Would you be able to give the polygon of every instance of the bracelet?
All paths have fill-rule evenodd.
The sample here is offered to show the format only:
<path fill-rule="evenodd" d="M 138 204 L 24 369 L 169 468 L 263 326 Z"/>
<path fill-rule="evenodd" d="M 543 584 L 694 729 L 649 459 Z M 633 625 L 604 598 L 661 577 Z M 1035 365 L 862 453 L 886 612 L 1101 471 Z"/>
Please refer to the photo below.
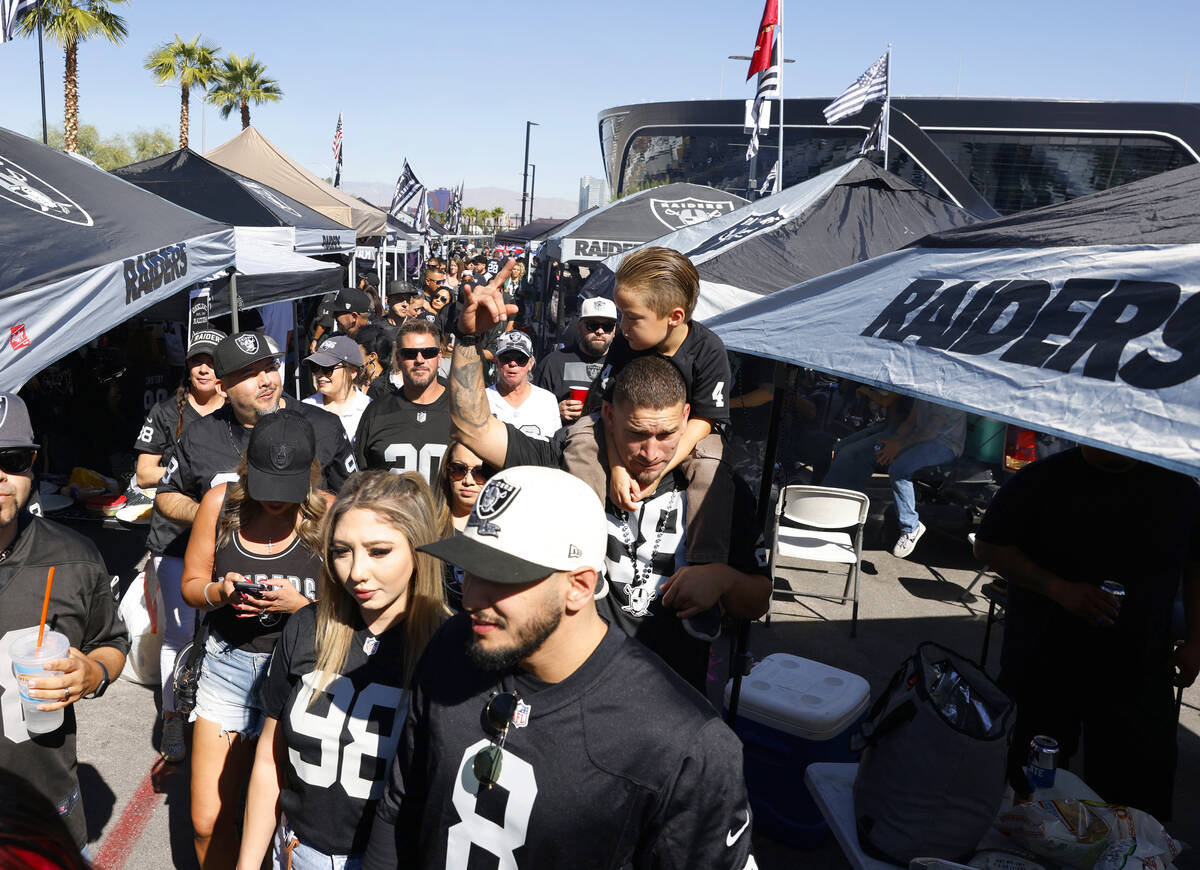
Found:
<path fill-rule="evenodd" d="M 216 581 L 210 581 L 204 586 L 203 595 L 205 600 L 209 606 L 215 609 L 221 606 L 220 602 L 216 603 L 212 602 L 209 596 L 209 590 L 211 586 L 216 584 Z"/>
<path fill-rule="evenodd" d="M 473 333 L 461 333 L 456 326 L 453 332 L 456 347 L 473 347 L 478 346 L 484 336 L 483 334 Z"/>

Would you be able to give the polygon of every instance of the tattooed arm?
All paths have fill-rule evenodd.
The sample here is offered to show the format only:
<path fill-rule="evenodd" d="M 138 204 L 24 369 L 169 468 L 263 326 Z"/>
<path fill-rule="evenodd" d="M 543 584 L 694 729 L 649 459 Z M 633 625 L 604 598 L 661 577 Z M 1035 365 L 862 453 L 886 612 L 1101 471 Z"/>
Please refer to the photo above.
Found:
<path fill-rule="evenodd" d="M 492 416 L 486 394 L 479 348 L 456 341 L 449 380 L 450 400 L 451 434 L 487 463 L 496 467 L 503 467 L 508 450 L 508 434 L 505 425 Z M 501 288 L 511 271 L 514 261 L 509 259 L 489 284 L 479 287 L 463 284 L 465 303 L 459 317 L 459 332 L 465 334 L 480 334 L 516 311 L 516 306 L 504 304 Z"/>

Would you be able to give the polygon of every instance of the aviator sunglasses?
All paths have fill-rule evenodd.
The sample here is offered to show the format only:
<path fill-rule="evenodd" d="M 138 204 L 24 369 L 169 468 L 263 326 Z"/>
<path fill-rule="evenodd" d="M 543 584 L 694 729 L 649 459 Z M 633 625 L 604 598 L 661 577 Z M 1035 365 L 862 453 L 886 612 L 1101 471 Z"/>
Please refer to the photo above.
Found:
<path fill-rule="evenodd" d="M 419 357 L 426 360 L 434 359 L 440 355 L 440 349 L 437 347 L 422 347 L 418 348 L 401 348 L 399 351 L 401 358 L 407 361 L 414 361 Z"/>
<path fill-rule="evenodd" d="M 33 448 L 10 448 L 0 450 L 0 470 L 7 474 L 24 474 L 30 470 L 36 457 L 37 450 Z"/>
<path fill-rule="evenodd" d="M 447 468 L 449 475 L 453 481 L 458 482 L 462 480 L 470 473 L 476 484 L 483 485 L 492 476 L 492 472 L 483 465 L 469 466 L 467 464 L 457 461 L 452 461 L 447 464 Z"/>
<path fill-rule="evenodd" d="M 476 779 L 485 790 L 498 782 L 502 770 L 503 749 L 512 720 L 518 708 L 523 702 L 518 693 L 514 691 L 494 695 L 487 703 L 481 715 L 481 721 L 484 728 L 490 735 L 492 742 L 476 754 L 472 763 L 472 771 Z"/>

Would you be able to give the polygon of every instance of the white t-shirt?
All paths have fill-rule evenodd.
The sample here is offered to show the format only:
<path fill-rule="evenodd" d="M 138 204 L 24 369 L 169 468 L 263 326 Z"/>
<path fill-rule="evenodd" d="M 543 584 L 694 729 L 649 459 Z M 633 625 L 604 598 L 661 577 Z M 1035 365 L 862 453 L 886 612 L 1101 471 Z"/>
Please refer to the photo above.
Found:
<path fill-rule="evenodd" d="M 352 444 L 363 412 L 372 400 L 360 390 L 354 389 L 351 394 L 348 402 L 338 414 L 348 438 Z M 324 408 L 324 395 L 318 392 L 303 399 L 304 403 Z"/>
<path fill-rule="evenodd" d="M 531 392 L 517 408 L 511 405 L 500 395 L 495 386 L 488 387 L 486 391 L 492 414 L 503 422 L 511 424 L 532 437 L 548 441 L 561 426 L 558 403 L 553 394 L 547 390 L 531 385 Z"/>

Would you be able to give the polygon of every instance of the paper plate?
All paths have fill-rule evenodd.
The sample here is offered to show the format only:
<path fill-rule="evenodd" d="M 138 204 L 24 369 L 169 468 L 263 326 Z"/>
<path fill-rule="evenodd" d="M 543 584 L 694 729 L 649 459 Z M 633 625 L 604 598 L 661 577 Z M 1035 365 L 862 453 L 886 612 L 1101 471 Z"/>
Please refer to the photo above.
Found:
<path fill-rule="evenodd" d="M 57 493 L 40 493 L 39 498 L 43 513 L 48 514 L 66 509 L 74 504 L 74 500 L 68 496 Z"/>
<path fill-rule="evenodd" d="M 118 510 L 115 515 L 118 520 L 126 524 L 139 526 L 148 525 L 150 521 L 150 512 L 145 510 L 151 505 L 127 505 Z M 145 517 L 139 516 L 145 511 Z"/>

